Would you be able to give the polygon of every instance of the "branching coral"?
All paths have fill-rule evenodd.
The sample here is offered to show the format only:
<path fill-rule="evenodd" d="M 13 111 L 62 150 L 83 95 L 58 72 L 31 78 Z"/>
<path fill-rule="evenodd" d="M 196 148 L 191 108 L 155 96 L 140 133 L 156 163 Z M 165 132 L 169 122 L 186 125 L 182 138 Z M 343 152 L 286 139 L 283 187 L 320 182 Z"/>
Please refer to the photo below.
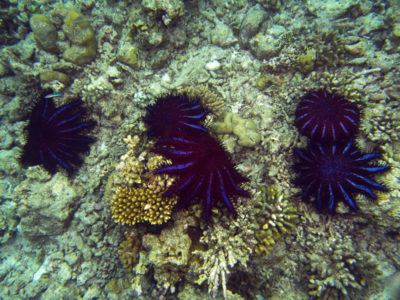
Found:
<path fill-rule="evenodd" d="M 370 237 L 370 230 L 364 231 L 353 219 L 339 218 L 318 214 L 304 205 L 302 224 L 297 232 L 297 237 L 290 245 L 294 251 L 300 251 L 295 255 L 297 262 L 297 273 L 302 277 L 301 282 L 308 281 L 307 291 L 312 299 L 370 299 L 372 293 L 379 293 L 381 286 L 379 279 L 381 273 L 376 262 L 370 258 L 375 256 L 371 250 L 375 247 L 382 247 L 376 243 L 377 239 Z"/>
<path fill-rule="evenodd" d="M 360 77 L 364 76 L 363 72 L 358 73 L 354 73 L 348 70 L 344 70 L 339 74 L 327 72 L 318 73 L 311 73 L 310 79 L 312 80 L 311 84 L 316 82 L 316 86 L 310 86 L 310 88 L 317 89 L 324 89 L 329 93 L 338 95 L 352 102 L 359 102 L 361 99 L 361 92 L 356 86 L 352 85 L 353 81 Z"/>
<path fill-rule="evenodd" d="M 161 176 L 152 176 L 146 175 L 162 164 L 162 157 L 143 151 L 139 154 L 138 145 L 139 147 L 139 138 L 129 136 L 123 140 L 127 143 L 128 149 L 127 153 L 121 157 L 121 162 L 117 167 L 117 172 L 112 185 L 114 192 L 112 203 L 113 218 L 118 223 L 133 225 L 134 224 L 147 221 L 152 224 L 160 224 L 164 223 L 170 219 L 173 209 L 177 201 L 177 197 L 165 197 L 161 195 L 172 183 L 172 179 L 165 175 Z"/>
<path fill-rule="evenodd" d="M 209 293 L 215 297 L 221 285 L 224 298 L 226 298 L 227 292 L 227 282 L 233 269 L 239 266 L 246 267 L 247 263 L 257 241 L 254 239 L 252 226 L 245 215 L 243 207 L 238 207 L 238 219 L 235 221 L 224 221 L 219 220 L 220 224 L 207 228 L 199 242 L 206 245 L 210 248 L 204 251 L 195 250 L 193 254 L 199 257 L 201 262 L 200 266 L 193 264 L 191 272 L 199 275 L 195 283 L 201 284 L 207 281 Z M 227 224 L 230 223 L 226 228 L 223 224 Z M 212 218 L 218 218 L 214 214 Z"/>
<path fill-rule="evenodd" d="M 345 47 L 345 43 L 343 39 L 337 30 L 331 30 L 325 31 L 321 31 L 316 34 L 315 37 L 311 43 L 316 50 L 317 54 L 317 59 L 316 64 L 321 66 L 330 65 L 335 65 L 344 63 L 345 56 L 346 52 Z"/>
<path fill-rule="evenodd" d="M 313 296 L 322 297 L 326 297 L 330 294 L 339 292 L 343 296 L 347 296 L 351 299 L 355 299 L 360 298 L 360 293 L 365 296 L 370 291 L 378 287 L 377 278 L 380 274 L 377 263 L 373 261 L 372 257 L 363 255 L 355 250 L 350 237 L 346 237 L 341 241 L 339 240 L 335 242 L 322 240 L 318 243 L 330 244 L 320 248 L 320 251 L 307 254 L 310 264 L 310 268 L 311 274 L 309 278 L 309 294 Z"/>
<path fill-rule="evenodd" d="M 256 231 L 255 236 L 258 242 L 255 251 L 258 254 L 267 254 L 278 240 L 283 236 L 287 234 L 294 229 L 299 220 L 299 216 L 297 212 L 297 207 L 284 196 L 284 194 L 273 188 L 266 187 L 261 187 L 261 200 L 256 207 L 256 212 L 257 218 L 260 223 L 260 228 Z"/>
<path fill-rule="evenodd" d="M 400 116 L 398 102 L 396 101 L 388 101 L 388 103 L 375 103 L 371 102 L 365 110 L 365 115 L 361 124 L 361 128 L 368 138 L 376 142 L 391 142 L 400 140 L 400 136 L 399 132 L 400 130 Z"/>
<path fill-rule="evenodd" d="M 147 221 L 152 224 L 162 224 L 169 220 L 171 216 L 172 210 L 177 202 L 177 197 L 166 197 L 162 196 L 162 193 L 157 193 L 150 189 L 130 187 L 118 187 L 115 193 L 112 203 L 113 218 L 118 223 L 131 225 Z"/>

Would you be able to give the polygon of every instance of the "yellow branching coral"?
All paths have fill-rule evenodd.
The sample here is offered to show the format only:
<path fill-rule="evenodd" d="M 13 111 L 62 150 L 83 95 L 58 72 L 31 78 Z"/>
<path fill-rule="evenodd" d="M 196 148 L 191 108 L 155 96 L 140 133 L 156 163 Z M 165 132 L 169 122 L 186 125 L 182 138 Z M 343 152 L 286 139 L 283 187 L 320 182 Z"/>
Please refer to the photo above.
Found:
<path fill-rule="evenodd" d="M 177 202 L 177 197 L 163 197 L 161 192 L 156 192 L 150 189 L 144 188 L 139 188 L 124 186 L 126 187 L 118 187 L 112 202 L 113 219 L 118 223 L 133 225 L 134 224 L 147 221 L 152 224 L 161 224 L 170 219 L 172 211 Z"/>
<path fill-rule="evenodd" d="M 148 222 L 152 224 L 160 224 L 164 223 L 170 219 L 173 209 L 177 202 L 177 197 L 165 197 L 161 195 L 170 187 L 173 182 L 172 178 L 166 175 L 151 175 L 153 171 L 166 161 L 161 156 L 156 155 L 146 150 L 139 152 L 139 136 L 133 137 L 129 136 L 123 140 L 127 145 L 128 149 L 127 153 L 121 157 L 121 161 L 116 168 L 116 174 L 113 179 L 112 188 L 114 192 L 112 203 L 112 212 L 113 218 L 117 223 L 133 225 L 142 222 Z"/>
<path fill-rule="evenodd" d="M 261 187 L 262 202 L 259 217 L 260 220 L 264 220 L 261 223 L 261 227 L 255 234 L 256 238 L 259 242 L 255 249 L 256 254 L 267 254 L 279 238 L 284 235 L 289 233 L 295 226 L 298 223 L 299 217 L 296 206 L 285 198 L 283 194 L 275 189 Z"/>

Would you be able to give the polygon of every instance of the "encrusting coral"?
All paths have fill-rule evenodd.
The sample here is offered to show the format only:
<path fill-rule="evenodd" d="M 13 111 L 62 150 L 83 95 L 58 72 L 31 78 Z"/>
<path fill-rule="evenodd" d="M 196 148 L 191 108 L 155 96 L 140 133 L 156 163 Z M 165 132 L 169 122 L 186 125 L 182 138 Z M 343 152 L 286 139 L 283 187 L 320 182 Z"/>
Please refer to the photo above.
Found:
<path fill-rule="evenodd" d="M 247 147 L 253 147 L 257 145 L 261 140 L 261 136 L 258 129 L 257 123 L 253 120 L 241 118 L 240 116 L 236 114 L 231 112 L 227 112 L 224 116 L 222 121 L 214 122 L 213 127 L 214 131 L 218 134 L 228 134 L 232 133 L 236 135 L 238 139 L 237 143 L 242 146 Z"/>
<path fill-rule="evenodd" d="M 255 252 L 260 255 L 269 253 L 275 243 L 294 229 L 299 220 L 299 215 L 297 211 L 297 207 L 285 197 L 285 195 L 276 189 L 267 187 L 261 187 L 261 200 L 256 207 L 256 211 L 257 219 L 261 222 L 260 227 L 255 233 L 255 236 L 258 242 L 257 246 L 255 248 Z"/>
<path fill-rule="evenodd" d="M 139 261 L 133 270 L 135 275 L 132 284 L 133 288 L 137 294 L 143 297 L 154 298 L 160 299 L 167 294 L 172 293 L 187 279 L 187 271 L 191 263 L 193 242 L 191 237 L 190 230 L 198 226 L 198 219 L 193 216 L 193 211 L 181 210 L 176 213 L 173 224 L 172 222 L 162 229 L 160 234 L 150 233 L 145 233 L 142 238 L 142 247 L 139 254 Z M 149 291 L 149 285 L 153 286 Z M 153 285 L 156 281 L 156 286 Z"/>

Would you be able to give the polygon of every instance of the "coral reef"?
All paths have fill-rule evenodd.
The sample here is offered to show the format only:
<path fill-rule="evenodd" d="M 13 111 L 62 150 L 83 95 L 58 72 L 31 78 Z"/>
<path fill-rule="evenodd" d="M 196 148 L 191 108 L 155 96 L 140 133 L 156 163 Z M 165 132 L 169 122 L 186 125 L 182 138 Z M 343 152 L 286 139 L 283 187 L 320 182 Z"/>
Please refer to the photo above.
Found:
<path fill-rule="evenodd" d="M 17 226 L 19 222 L 16 212 L 17 212 L 17 206 L 12 202 L 8 203 L 0 204 L 0 245 L 5 243 L 7 242 L 12 238 L 15 233 Z"/>
<path fill-rule="evenodd" d="M 139 262 L 134 268 L 133 288 L 138 295 L 148 295 L 149 292 L 154 297 L 164 297 L 169 294 L 174 294 L 177 288 L 179 283 L 184 282 L 186 273 L 191 263 L 192 253 L 192 240 L 189 234 L 190 228 L 194 228 L 198 226 L 196 219 L 188 216 L 187 211 L 179 211 L 174 222 L 162 230 L 160 234 L 147 233 L 142 236 L 142 249 L 139 254 Z M 148 292 L 148 276 L 150 276 L 152 281 L 156 281 L 156 288 L 152 287 Z"/>
<path fill-rule="evenodd" d="M 178 0 L 145 0 L 141 2 L 145 9 L 149 11 L 150 16 L 151 16 L 156 20 L 160 15 L 163 22 L 166 26 L 177 19 L 184 14 L 184 5 L 182 1 Z"/>
<path fill-rule="evenodd" d="M 58 4 L 52 9 L 49 16 L 42 14 L 33 14 L 30 19 L 30 26 L 33 32 L 36 41 L 40 48 L 48 52 L 57 54 L 61 52 L 65 60 L 77 65 L 83 65 L 92 61 L 95 57 L 97 53 L 97 42 L 95 37 L 95 33 L 90 23 L 89 19 L 78 10 L 69 6 Z M 59 41 L 59 36 L 63 38 Z"/>
<path fill-rule="evenodd" d="M 306 74 L 310 72 L 314 69 L 316 60 L 317 58 L 315 49 L 307 49 L 305 53 L 304 54 L 300 54 L 298 58 L 299 68 L 299 69 L 301 72 Z"/>
<path fill-rule="evenodd" d="M 362 119 L 361 124 L 361 128 L 367 137 L 371 140 L 375 142 L 380 142 L 382 141 L 391 143 L 392 142 L 400 140 L 399 129 L 400 131 L 400 119 L 398 106 L 397 101 L 393 101 L 388 104 L 378 103 L 372 103 L 365 109 L 363 121 Z"/>
<path fill-rule="evenodd" d="M 263 8 L 259 5 L 255 5 L 248 10 L 240 25 L 239 34 L 239 40 L 243 47 L 248 48 L 250 40 L 257 32 L 263 22 L 267 16 L 267 14 Z"/>
<path fill-rule="evenodd" d="M 91 26 L 88 18 L 75 9 L 60 6 L 53 11 L 52 15 L 61 15 L 64 19 L 62 29 L 71 44 L 63 53 L 63 58 L 66 60 L 78 65 L 83 65 L 88 63 L 93 60 L 97 52 L 97 43 L 94 32 Z"/>
<path fill-rule="evenodd" d="M 371 256 L 363 255 L 354 251 L 354 247 L 349 237 L 345 237 L 342 241 L 335 243 L 322 240 L 319 242 L 327 244 L 320 248 L 325 250 L 308 254 L 309 266 L 311 273 L 309 277 L 309 293 L 311 296 L 328 298 L 340 293 L 341 297 L 348 297 L 352 299 L 361 295 L 367 296 L 369 292 L 379 287 L 378 277 L 381 275 L 378 264 Z"/>
<path fill-rule="evenodd" d="M 121 43 L 119 48 L 118 50 L 117 59 L 123 63 L 135 68 L 139 66 L 139 57 L 140 55 L 139 50 L 136 45 L 128 43 Z"/>
<path fill-rule="evenodd" d="M 274 245 L 282 238 L 293 230 L 299 221 L 299 214 L 296 206 L 285 197 L 285 195 L 273 188 L 266 187 L 261 187 L 261 198 L 255 207 L 255 213 L 257 222 L 260 223 L 260 228 L 255 232 L 255 236 L 258 242 L 257 246 L 255 248 L 255 253 L 264 255 L 268 254 Z"/>
<path fill-rule="evenodd" d="M 212 217 L 219 220 L 220 224 L 207 228 L 200 239 L 200 243 L 207 245 L 207 250 L 196 250 L 192 253 L 200 259 L 200 264 L 193 264 L 190 273 L 197 274 L 198 278 L 195 282 L 199 285 L 207 281 L 208 291 L 213 297 L 217 297 L 220 288 L 222 288 L 222 297 L 227 298 L 227 284 L 234 269 L 245 269 L 255 246 L 257 242 L 254 236 L 253 228 L 247 216 L 246 208 L 238 208 L 238 217 L 236 221 L 231 222 L 217 214 Z"/>
<path fill-rule="evenodd" d="M 30 18 L 30 26 L 34 34 L 35 39 L 42 48 L 47 51 L 52 52 L 58 52 L 57 44 L 58 40 L 58 36 L 56 28 L 51 22 L 49 18 L 46 15 L 36 14 Z"/>
<path fill-rule="evenodd" d="M 128 271 L 132 271 L 132 268 L 138 263 L 139 259 L 139 253 L 141 249 L 141 241 L 138 235 L 133 232 L 129 232 L 126 236 L 126 239 L 120 243 L 118 251 L 119 256 L 124 265 L 124 266 Z"/>
<path fill-rule="evenodd" d="M 152 224 L 163 224 L 171 218 L 172 211 L 177 201 L 177 197 L 166 197 L 161 195 L 163 194 L 149 189 L 130 187 L 117 187 L 112 203 L 112 207 L 113 219 L 118 223 L 132 225 L 146 221 Z"/>
<path fill-rule="evenodd" d="M 400 197 L 399 188 L 400 153 L 399 134 L 399 27 L 400 6 L 398 1 L 328 0 L 324 1 L 230 0 L 191 1 L 161 0 L 137 1 L 77 0 L 70 2 L 6 0 L 0 2 L 0 207 L 0 298 L 25 299 L 223 299 L 397 299 L 400 267 L 399 244 Z M 252 198 L 229 197 L 238 217 L 231 218 L 222 198 L 213 204 L 208 225 L 202 217 L 201 203 L 174 212 L 166 224 L 154 226 L 147 223 L 124 226 L 114 223 L 111 214 L 113 197 L 118 190 L 149 191 L 160 196 L 182 178 L 178 175 L 153 174 L 157 169 L 171 166 L 172 161 L 149 151 L 155 143 L 146 137 L 145 110 L 157 97 L 178 92 L 198 100 L 210 113 L 200 125 L 211 129 L 214 121 L 223 121 L 223 114 L 228 111 L 252 124 L 252 131 L 260 137 L 260 142 L 250 147 L 237 146 L 238 137 L 232 133 L 219 136 L 238 172 L 251 180 L 244 186 Z M 320 89 L 357 104 L 361 114 L 360 125 L 354 141 L 361 153 L 380 153 L 391 169 L 378 178 L 390 191 L 383 193 L 373 191 L 378 197 L 376 202 L 354 192 L 353 199 L 363 212 L 347 214 L 348 208 L 339 197 L 335 215 L 323 214 L 300 200 L 301 190 L 292 181 L 297 176 L 291 167 L 296 159 L 291 150 L 294 146 L 305 149 L 309 139 L 298 133 L 294 123 L 296 106 L 308 92 Z M 56 93 L 62 92 L 62 97 L 54 99 L 57 106 L 67 103 L 68 99 L 80 98 L 90 109 L 90 117 L 97 121 L 96 138 L 83 167 L 71 178 L 60 172 L 51 177 L 45 169 L 38 166 L 24 168 L 17 162 L 24 145 L 27 108 L 32 106 L 39 85 Z M 272 187 L 261 192 L 259 186 Z"/>
<path fill-rule="evenodd" d="M 68 178 L 59 173 L 52 177 L 42 169 L 37 167 L 29 167 L 25 174 L 26 178 L 21 184 L 17 186 L 14 192 L 15 196 L 19 201 L 17 213 L 21 220 L 19 224 L 19 230 L 24 237 L 32 240 L 49 238 L 61 234 L 67 230 L 70 220 L 77 208 L 79 198 L 82 193 L 82 187 L 72 186 L 68 183 Z"/>
<path fill-rule="evenodd" d="M 161 156 L 152 154 L 147 149 L 141 150 L 140 138 L 136 135 L 133 137 L 130 135 L 123 139 L 128 149 L 124 155 L 122 155 L 119 163 L 116 167 L 116 173 L 114 177 L 110 178 L 111 182 L 114 187 L 121 186 L 141 186 L 152 190 L 155 192 L 165 191 L 173 183 L 173 179 L 167 176 L 149 176 L 149 173 L 154 172 L 159 167 L 165 163 L 165 161 Z"/>
<path fill-rule="evenodd" d="M 143 222 L 148 222 L 152 224 L 163 224 L 171 218 L 172 211 L 178 201 L 176 196 L 167 197 L 162 195 L 166 188 L 172 184 L 171 180 L 164 176 L 155 176 L 147 177 L 145 174 L 150 171 L 154 171 L 155 167 L 161 163 L 161 158 L 149 155 L 147 151 L 143 151 L 139 156 L 137 147 L 139 140 L 138 136 L 133 137 L 129 136 L 125 139 L 128 147 L 128 152 L 122 156 L 120 164 L 117 167 L 117 174 L 111 178 L 111 184 L 110 188 L 113 192 L 113 199 L 111 204 L 113 220 L 118 223 L 132 225 Z"/>

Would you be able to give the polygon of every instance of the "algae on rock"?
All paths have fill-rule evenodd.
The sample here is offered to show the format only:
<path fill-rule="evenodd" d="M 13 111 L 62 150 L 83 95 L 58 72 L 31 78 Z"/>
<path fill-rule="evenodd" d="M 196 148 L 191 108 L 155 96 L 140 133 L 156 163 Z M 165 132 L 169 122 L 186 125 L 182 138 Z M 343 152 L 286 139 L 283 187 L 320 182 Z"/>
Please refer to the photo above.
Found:
<path fill-rule="evenodd" d="M 182 16 L 184 12 L 184 3 L 180 0 L 142 0 L 142 6 L 146 8 L 150 13 L 154 15 L 154 18 L 157 18 L 160 14 L 164 25 L 168 26 L 172 22 Z"/>
<path fill-rule="evenodd" d="M 68 39 L 72 44 L 65 50 L 63 54 L 64 59 L 78 65 L 83 65 L 92 61 L 97 53 L 97 43 L 94 32 L 87 17 L 83 15 L 77 10 L 65 7 L 62 7 L 59 12 L 64 17 L 62 29 Z"/>
<path fill-rule="evenodd" d="M 15 197 L 19 198 L 18 209 L 18 214 L 21 219 L 19 229 L 25 238 L 31 239 L 46 238 L 61 234 L 67 229 L 69 222 L 73 215 L 79 204 L 79 200 L 83 193 L 82 187 L 71 185 L 69 179 L 61 173 L 58 173 L 52 177 L 40 167 L 29 167 L 26 172 L 26 179 L 14 189 Z"/>
<path fill-rule="evenodd" d="M 44 50 L 51 52 L 57 52 L 58 48 L 57 41 L 58 43 L 58 35 L 56 27 L 52 24 L 50 20 L 47 16 L 39 14 L 34 14 L 30 19 L 30 25 L 32 30 L 34 34 L 35 39 Z"/>
<path fill-rule="evenodd" d="M 123 63 L 128 65 L 132 67 L 137 67 L 139 64 L 139 50 L 136 46 L 135 44 L 127 43 L 120 42 L 120 45 L 118 50 L 117 59 Z"/>

